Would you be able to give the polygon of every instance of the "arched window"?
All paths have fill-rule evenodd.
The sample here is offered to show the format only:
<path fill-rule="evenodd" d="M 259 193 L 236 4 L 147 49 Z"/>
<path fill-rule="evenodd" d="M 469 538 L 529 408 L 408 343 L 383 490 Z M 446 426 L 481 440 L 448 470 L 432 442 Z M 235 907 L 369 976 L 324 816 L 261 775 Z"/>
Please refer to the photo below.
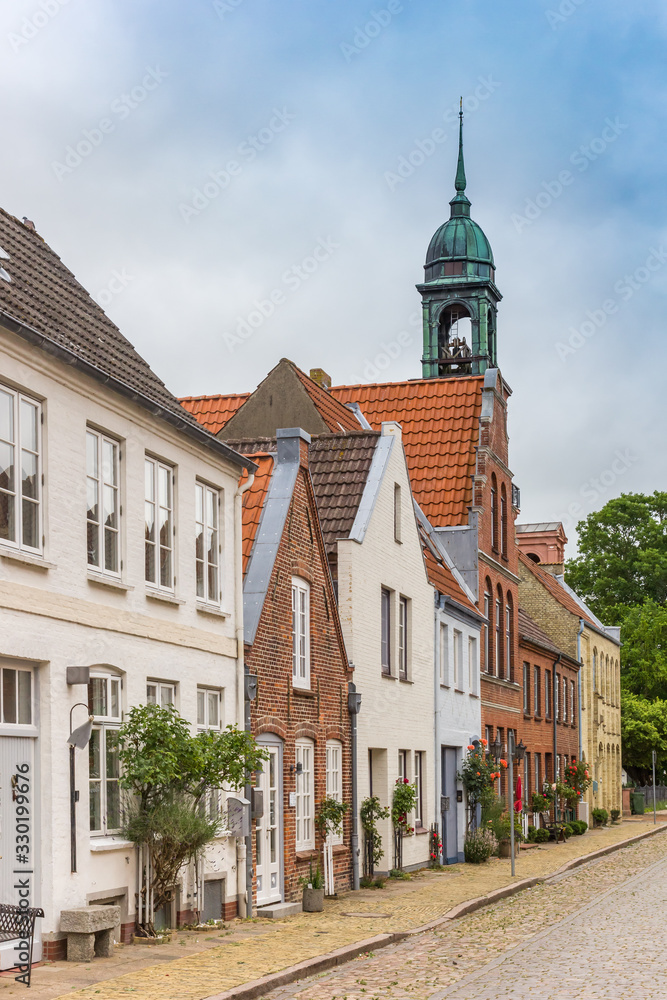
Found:
<path fill-rule="evenodd" d="M 89 713 L 94 719 L 89 746 L 89 798 L 90 830 L 93 835 L 104 835 L 118 832 L 121 826 L 120 779 L 120 766 L 118 750 L 118 733 L 122 719 L 121 690 L 121 675 L 103 667 L 91 669 L 88 690 Z"/>
<path fill-rule="evenodd" d="M 507 558 L 508 542 L 508 525 L 507 502 L 507 497 L 505 484 L 501 483 L 500 511 L 500 549 L 502 557 Z"/>
<path fill-rule="evenodd" d="M 514 666 L 513 643 L 513 601 L 511 593 L 508 590 L 505 612 L 505 658 L 506 676 L 510 681 L 514 681 Z"/>
<path fill-rule="evenodd" d="M 494 472 L 491 478 L 491 544 L 494 551 L 498 550 L 499 527 L 498 522 L 498 499 L 497 480 Z"/>
<path fill-rule="evenodd" d="M 592 664 L 592 681 L 593 693 L 595 694 L 597 690 L 597 650 L 595 647 L 593 651 Z"/>
<path fill-rule="evenodd" d="M 484 614 L 488 623 L 484 628 L 484 668 L 487 673 L 492 674 L 493 670 L 492 648 L 493 644 L 492 640 L 493 628 L 493 610 L 492 587 L 488 577 L 485 581 L 484 604 Z"/>
<path fill-rule="evenodd" d="M 496 641 L 495 658 L 495 672 L 497 677 L 504 678 L 505 674 L 504 669 L 504 644 L 503 640 L 504 626 L 504 607 L 503 594 L 500 586 L 497 587 L 496 606 L 495 637 Z"/>

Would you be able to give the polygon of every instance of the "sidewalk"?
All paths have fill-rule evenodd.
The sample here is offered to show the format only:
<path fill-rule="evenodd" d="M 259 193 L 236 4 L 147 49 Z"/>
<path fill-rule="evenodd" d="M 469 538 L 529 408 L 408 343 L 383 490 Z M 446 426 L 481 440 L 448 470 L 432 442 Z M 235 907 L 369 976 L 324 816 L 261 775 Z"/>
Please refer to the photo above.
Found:
<path fill-rule="evenodd" d="M 212 929 L 211 933 L 175 932 L 171 944 L 152 947 L 134 945 L 117 947 L 115 957 L 84 964 L 60 962 L 38 967 L 33 970 L 31 995 L 38 1000 L 112 1000 L 129 995 L 138 1000 L 198 1000 L 367 939 L 410 931 L 438 918 L 457 905 L 526 879 L 548 876 L 578 858 L 654 830 L 652 815 L 625 820 L 622 824 L 570 838 L 566 844 L 548 844 L 523 852 L 516 860 L 516 878 L 512 881 L 509 860 L 492 859 L 484 865 L 454 865 L 441 872 L 426 871 L 414 874 L 409 881 L 389 880 L 383 890 L 361 890 L 326 902 L 323 914 L 302 914 L 279 921 L 259 919 L 232 922 L 226 930 Z M 0 999 L 25 988 L 4 976 L 0 980 Z M 661 814 L 658 826 L 664 831 L 667 814 Z"/>

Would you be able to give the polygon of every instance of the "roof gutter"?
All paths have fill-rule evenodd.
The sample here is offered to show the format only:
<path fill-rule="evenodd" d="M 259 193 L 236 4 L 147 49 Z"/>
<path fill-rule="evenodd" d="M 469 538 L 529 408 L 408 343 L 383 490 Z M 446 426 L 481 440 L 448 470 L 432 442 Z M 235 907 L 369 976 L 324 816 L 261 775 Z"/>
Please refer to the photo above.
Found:
<path fill-rule="evenodd" d="M 582 719 L 581 692 L 582 688 L 581 673 L 582 662 L 581 661 L 581 637 L 583 633 L 585 625 L 584 619 L 580 617 L 579 624 L 579 629 L 577 635 L 577 657 L 580 663 L 580 668 L 577 675 L 578 685 L 578 747 L 579 751 L 578 756 L 580 761 L 582 758 Z"/>
<path fill-rule="evenodd" d="M 168 423 L 175 429 L 208 448 L 235 465 L 245 468 L 249 473 L 257 470 L 257 465 L 249 459 L 237 453 L 223 442 L 216 438 L 203 428 L 184 419 L 173 413 L 156 401 L 132 388 L 121 380 L 110 375 L 35 329 L 22 323 L 4 311 L 0 310 L 0 321 L 4 327 L 27 342 L 38 347 L 69 366 L 73 367 L 97 381 L 112 388 L 115 392 L 136 403 L 144 409 Z"/>

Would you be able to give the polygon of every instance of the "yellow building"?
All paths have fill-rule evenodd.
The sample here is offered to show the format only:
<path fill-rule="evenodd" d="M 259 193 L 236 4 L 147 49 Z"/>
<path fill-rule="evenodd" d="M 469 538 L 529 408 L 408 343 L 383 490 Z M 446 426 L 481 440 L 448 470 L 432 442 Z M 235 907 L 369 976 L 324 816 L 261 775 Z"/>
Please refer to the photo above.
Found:
<path fill-rule="evenodd" d="M 519 593 L 520 605 L 540 626 L 560 649 L 581 662 L 578 705 L 580 758 L 587 761 L 592 782 L 586 796 L 589 808 L 622 809 L 620 671 L 620 629 L 604 626 L 577 595 L 566 584 L 563 577 L 565 536 L 560 522 L 539 525 L 516 525 L 517 541 L 521 551 L 519 563 L 520 577 Z"/>

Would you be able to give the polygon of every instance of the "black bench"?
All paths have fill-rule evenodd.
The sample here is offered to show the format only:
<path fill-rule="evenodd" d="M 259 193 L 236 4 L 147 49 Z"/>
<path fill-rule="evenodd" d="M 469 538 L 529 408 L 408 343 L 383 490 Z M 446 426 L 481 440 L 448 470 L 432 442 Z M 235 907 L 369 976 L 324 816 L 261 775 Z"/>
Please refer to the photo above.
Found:
<path fill-rule="evenodd" d="M 33 907 L 24 907 L 8 904 L 0 904 L 0 941 L 18 940 L 19 944 L 15 948 L 17 955 L 16 965 L 20 971 L 15 980 L 30 986 L 35 922 L 37 917 L 44 917 L 44 909 Z"/>

